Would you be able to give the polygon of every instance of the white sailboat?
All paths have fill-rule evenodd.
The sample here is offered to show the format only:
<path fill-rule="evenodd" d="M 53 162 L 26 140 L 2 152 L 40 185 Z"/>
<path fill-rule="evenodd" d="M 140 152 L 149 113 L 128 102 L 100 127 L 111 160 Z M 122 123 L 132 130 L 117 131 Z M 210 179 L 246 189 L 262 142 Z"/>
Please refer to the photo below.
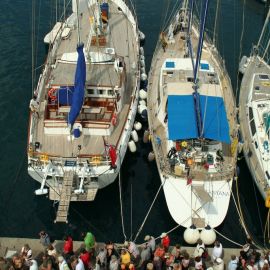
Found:
<path fill-rule="evenodd" d="M 248 167 L 258 188 L 264 199 L 265 199 L 269 196 L 268 192 L 270 189 L 270 146 L 269 134 L 270 122 L 270 102 L 269 98 L 270 82 L 269 49 L 270 45 L 269 36 L 269 27 L 270 11 L 269 9 L 267 17 L 258 42 L 253 50 L 252 54 L 248 59 L 248 63 L 245 68 L 241 84 L 239 103 L 239 117 L 241 133 L 243 141 L 243 151 Z"/>
<path fill-rule="evenodd" d="M 41 183 L 41 187 L 34 192 L 38 195 L 49 194 L 49 199 L 59 201 L 59 206 L 56 221 L 66 221 L 70 201 L 93 201 L 98 190 L 110 184 L 116 179 L 126 152 L 136 112 L 140 82 L 139 46 L 140 42 L 136 18 L 124 0 L 103 1 L 89 0 L 72 0 L 72 13 L 62 22 L 57 22 L 53 28 L 44 38 L 44 42 L 49 44 L 49 51 L 47 59 L 35 90 L 36 100 L 39 105 L 36 113 L 34 109 L 30 114 L 28 144 L 28 173 L 35 180 Z M 67 7 L 64 7 L 66 13 Z"/>
<path fill-rule="evenodd" d="M 200 22 L 198 23 L 193 15 L 194 1 L 185 1 L 177 11 L 168 28 L 162 33 L 154 54 L 149 75 L 148 96 L 148 118 L 154 153 L 169 212 L 176 223 L 188 228 L 193 225 L 199 230 L 209 226 L 214 228 L 220 225 L 226 216 L 231 194 L 231 188 L 235 171 L 237 148 L 237 132 L 235 102 L 230 80 L 221 57 L 212 42 L 204 35 L 204 29 L 208 6 L 208 1 L 202 1 L 202 8 Z"/>

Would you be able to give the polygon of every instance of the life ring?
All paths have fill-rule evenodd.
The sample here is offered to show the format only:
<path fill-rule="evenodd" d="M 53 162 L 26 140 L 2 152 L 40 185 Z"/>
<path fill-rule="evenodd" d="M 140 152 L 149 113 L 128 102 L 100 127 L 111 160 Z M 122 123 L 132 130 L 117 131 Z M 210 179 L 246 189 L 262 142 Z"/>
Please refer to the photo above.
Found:
<path fill-rule="evenodd" d="M 55 101 L 57 98 L 57 89 L 56 88 L 52 88 L 48 91 L 48 95 L 51 101 Z"/>
<path fill-rule="evenodd" d="M 112 117 L 112 125 L 115 126 L 116 126 L 117 122 L 117 115 L 115 112 Z"/>
<path fill-rule="evenodd" d="M 101 162 L 101 157 L 97 156 L 93 156 L 95 157 L 92 157 L 91 163 L 94 165 L 99 165 Z"/>

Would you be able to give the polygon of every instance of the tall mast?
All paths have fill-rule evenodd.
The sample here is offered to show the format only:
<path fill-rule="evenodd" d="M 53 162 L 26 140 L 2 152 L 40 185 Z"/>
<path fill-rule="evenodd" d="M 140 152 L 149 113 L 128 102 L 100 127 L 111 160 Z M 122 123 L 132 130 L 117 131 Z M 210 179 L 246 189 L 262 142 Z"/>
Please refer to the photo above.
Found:
<path fill-rule="evenodd" d="M 79 14 L 79 7 L 78 0 L 76 0 L 76 4 L 77 16 L 77 32 L 78 46 L 80 43 L 80 29 Z"/>
<path fill-rule="evenodd" d="M 194 4 L 194 0 L 190 0 L 189 3 L 189 12 L 188 23 L 188 27 L 186 35 L 187 45 L 188 49 L 188 53 L 192 62 L 193 71 L 195 69 L 194 64 L 193 51 L 191 41 L 191 37 L 190 37 L 192 25 L 193 15 Z"/>
<path fill-rule="evenodd" d="M 204 35 L 205 26 L 207 13 L 208 9 L 208 4 L 209 0 L 205 0 L 201 11 L 200 24 L 200 33 L 198 47 L 197 51 L 196 62 L 194 72 L 194 93 L 193 93 L 195 105 L 197 120 L 197 124 L 199 136 L 200 138 L 203 136 L 202 131 L 202 124 L 200 108 L 200 102 L 198 90 L 199 86 L 198 85 L 198 73 L 202 50 Z"/>

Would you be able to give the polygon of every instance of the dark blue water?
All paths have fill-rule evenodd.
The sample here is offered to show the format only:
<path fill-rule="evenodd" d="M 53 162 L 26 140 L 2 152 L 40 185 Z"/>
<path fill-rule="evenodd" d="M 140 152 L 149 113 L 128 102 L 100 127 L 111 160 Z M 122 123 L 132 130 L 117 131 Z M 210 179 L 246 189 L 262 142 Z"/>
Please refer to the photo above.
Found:
<path fill-rule="evenodd" d="M 65 232 L 71 231 L 78 240 L 81 231 L 91 230 L 99 241 L 111 240 L 117 242 L 124 241 L 121 223 L 118 181 L 98 193 L 95 201 L 91 203 L 71 203 L 69 219 L 70 224 L 54 224 L 55 213 L 56 209 L 52 203 L 44 197 L 36 197 L 33 192 L 39 187 L 27 174 L 27 168 L 26 147 L 29 111 L 28 106 L 32 91 L 31 86 L 31 6 L 29 1 L 16 0 L 12 1 L 3 0 L 1 3 L 2 13 L 0 17 L 0 50 L 1 54 L 0 75 L 1 84 L 0 99 L 1 112 L 0 117 L 0 154 L 1 158 L 0 167 L 0 236 L 23 237 L 37 237 L 40 230 L 45 228 L 54 238 L 61 238 Z M 121 172 L 125 229 L 126 234 L 129 239 L 136 234 L 155 195 L 160 183 L 155 163 L 148 163 L 147 156 L 152 147 L 141 142 L 138 145 L 138 152 L 134 154 L 127 153 Z M 228 0 L 222 2 L 219 24 L 219 33 L 218 46 L 225 61 L 234 86 L 237 86 L 237 69 L 239 60 L 240 44 L 240 37 L 242 26 L 243 1 Z M 264 203 L 253 184 L 252 180 L 244 161 L 242 159 L 239 163 L 240 171 L 240 199 L 248 227 L 254 237 L 262 242 L 266 213 Z M 137 0 L 135 4 L 140 27 L 147 37 L 145 48 L 146 63 L 149 69 L 151 59 L 159 34 L 167 5 L 166 1 Z M 255 0 L 246 0 L 245 13 L 245 32 L 242 42 L 242 53 L 249 54 L 252 45 L 258 38 L 263 22 L 264 6 Z M 138 240 L 139 243 L 145 234 L 157 236 L 162 232 L 170 230 L 176 225 L 168 213 L 163 192 L 161 191 Z M 51 0 L 37 1 L 37 19 L 40 25 L 35 31 L 39 33 L 38 44 L 36 48 L 37 56 L 35 61 L 37 66 L 41 65 L 45 58 L 45 51 L 42 42 L 43 37 L 51 29 L 51 23 L 54 13 L 50 8 Z M 218 229 L 223 234 L 237 242 L 243 243 L 245 236 L 240 224 L 238 215 L 232 200 L 226 219 Z M 171 234 L 174 242 L 183 243 L 182 236 L 184 230 L 179 228 Z M 208 26 L 210 36 L 214 19 L 213 10 L 215 3 L 211 1 Z M 228 246 L 232 244 L 221 239 L 224 244 Z"/>

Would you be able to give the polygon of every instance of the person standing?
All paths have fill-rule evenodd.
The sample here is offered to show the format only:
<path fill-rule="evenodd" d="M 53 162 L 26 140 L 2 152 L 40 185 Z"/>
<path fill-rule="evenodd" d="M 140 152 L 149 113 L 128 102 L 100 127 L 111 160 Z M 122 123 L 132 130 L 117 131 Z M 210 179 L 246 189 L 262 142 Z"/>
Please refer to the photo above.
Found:
<path fill-rule="evenodd" d="M 39 108 L 39 102 L 37 101 L 37 97 L 35 94 L 32 99 L 30 101 L 29 107 L 33 114 L 36 114 L 39 119 L 39 112 L 38 114 Z"/>
<path fill-rule="evenodd" d="M 153 236 L 147 235 L 146 235 L 144 239 L 144 241 L 147 241 L 147 245 L 149 246 L 152 254 L 153 254 L 156 248 L 156 244 L 155 239 Z"/>
<path fill-rule="evenodd" d="M 51 244 L 49 235 L 44 231 L 40 231 L 39 235 L 40 237 L 40 243 L 46 248 Z"/>
<path fill-rule="evenodd" d="M 170 243 L 170 239 L 168 235 L 166 235 L 168 234 L 163 232 L 160 237 L 161 237 L 161 243 L 163 246 L 165 250 L 165 252 L 167 252 L 169 248 Z"/>
<path fill-rule="evenodd" d="M 212 259 L 214 262 L 217 258 L 221 258 L 221 257 L 223 253 L 223 249 L 222 245 L 219 241 L 215 241 L 215 242 L 212 252 Z"/>
<path fill-rule="evenodd" d="M 239 263 L 238 257 L 234 256 L 236 255 L 231 255 L 231 259 L 228 263 L 228 268 L 226 269 L 231 270 L 236 270 L 238 266 L 238 261 Z"/>
<path fill-rule="evenodd" d="M 64 241 L 63 252 L 64 254 L 66 259 L 73 255 L 74 254 L 73 251 L 73 238 L 72 240 L 71 236 L 65 236 L 64 239 L 65 243 Z"/>
<path fill-rule="evenodd" d="M 85 235 L 84 240 L 85 248 L 87 251 L 88 252 L 93 253 L 95 246 L 95 238 L 93 234 L 90 232 L 85 233 L 87 234 L 83 234 Z"/>

